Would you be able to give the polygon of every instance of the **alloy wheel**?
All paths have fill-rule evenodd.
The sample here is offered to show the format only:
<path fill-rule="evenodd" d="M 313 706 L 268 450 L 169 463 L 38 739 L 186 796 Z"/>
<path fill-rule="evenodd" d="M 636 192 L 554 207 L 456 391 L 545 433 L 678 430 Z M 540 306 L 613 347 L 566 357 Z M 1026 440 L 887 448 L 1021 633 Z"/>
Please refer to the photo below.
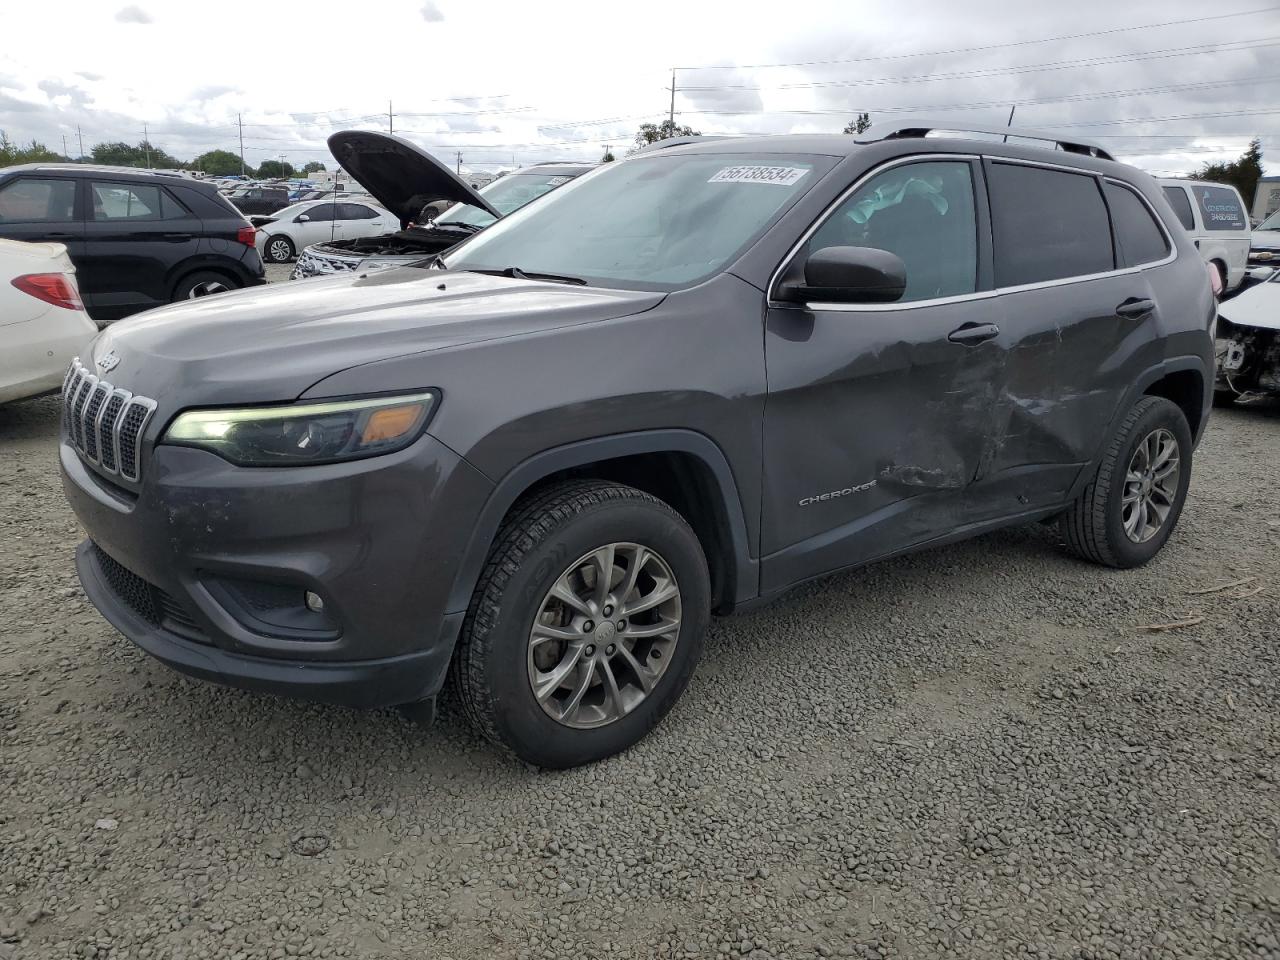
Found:
<path fill-rule="evenodd" d="M 268 254 L 269 258 L 272 262 L 279 263 L 287 262 L 290 256 L 290 244 L 286 241 L 281 239 L 271 240 L 268 246 Z"/>
<path fill-rule="evenodd" d="M 194 299 L 218 293 L 225 292 L 231 289 L 226 283 L 219 281 L 211 280 L 195 284 L 188 293 L 187 298 Z"/>
<path fill-rule="evenodd" d="M 618 542 L 601 547 L 577 559 L 557 579 L 539 606 L 528 639 L 528 679 L 536 700 L 548 715 L 565 726 L 582 729 L 605 726 L 627 715 L 649 696 L 667 669 L 680 635 L 682 593 L 670 566 L 655 550 L 638 544 Z"/>
<path fill-rule="evenodd" d="M 1181 459 L 1178 441 L 1170 431 L 1163 427 L 1151 432 L 1135 449 L 1126 472 L 1122 502 L 1122 516 L 1125 533 L 1134 543 L 1144 543 L 1159 533 L 1171 512 L 1178 492 L 1181 467 Z"/>

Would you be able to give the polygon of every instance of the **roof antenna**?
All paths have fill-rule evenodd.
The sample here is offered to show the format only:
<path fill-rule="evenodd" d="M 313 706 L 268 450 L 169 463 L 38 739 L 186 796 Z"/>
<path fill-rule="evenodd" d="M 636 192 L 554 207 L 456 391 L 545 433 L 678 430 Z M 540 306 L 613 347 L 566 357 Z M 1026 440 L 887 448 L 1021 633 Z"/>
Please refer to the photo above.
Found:
<path fill-rule="evenodd" d="M 1011 128 L 1015 111 L 1016 111 L 1016 103 L 1011 108 L 1006 127 Z M 1002 142 L 1007 143 L 1008 141 L 1008 133 L 1004 137 Z"/>

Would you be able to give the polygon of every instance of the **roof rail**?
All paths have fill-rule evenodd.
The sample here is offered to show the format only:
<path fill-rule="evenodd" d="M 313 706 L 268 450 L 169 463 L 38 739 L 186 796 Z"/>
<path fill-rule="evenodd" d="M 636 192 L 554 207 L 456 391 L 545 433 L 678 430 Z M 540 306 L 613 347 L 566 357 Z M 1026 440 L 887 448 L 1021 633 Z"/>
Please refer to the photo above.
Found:
<path fill-rule="evenodd" d="M 918 121 L 895 128 L 880 139 L 922 138 L 933 132 L 977 133 L 994 136 L 1012 137 L 1050 142 L 1063 151 L 1110 160 L 1115 159 L 1109 151 L 1099 144 L 1077 138 L 1067 139 L 1052 133 L 1013 127 L 992 127 L 973 125 L 966 122 L 958 123 L 943 121 Z"/>

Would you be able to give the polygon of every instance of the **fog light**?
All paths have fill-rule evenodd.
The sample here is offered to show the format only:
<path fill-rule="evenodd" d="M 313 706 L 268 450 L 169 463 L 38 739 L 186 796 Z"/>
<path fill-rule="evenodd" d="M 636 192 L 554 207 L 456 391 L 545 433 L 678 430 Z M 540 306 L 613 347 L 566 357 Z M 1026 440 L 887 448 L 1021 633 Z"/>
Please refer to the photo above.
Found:
<path fill-rule="evenodd" d="M 316 593 L 311 591 L 307 591 L 304 598 L 306 607 L 313 612 L 318 613 L 323 612 L 324 608 L 324 600 Z"/>

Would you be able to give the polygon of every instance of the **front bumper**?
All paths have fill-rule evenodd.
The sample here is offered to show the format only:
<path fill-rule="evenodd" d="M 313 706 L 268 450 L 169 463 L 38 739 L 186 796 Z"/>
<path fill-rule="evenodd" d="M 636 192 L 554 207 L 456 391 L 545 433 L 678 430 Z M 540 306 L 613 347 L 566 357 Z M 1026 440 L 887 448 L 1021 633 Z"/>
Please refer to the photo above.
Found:
<path fill-rule="evenodd" d="M 138 492 L 123 491 L 89 467 L 63 438 L 60 454 L 64 492 L 90 539 L 79 550 L 76 566 L 88 597 L 114 626 L 149 653 L 183 673 L 230 685 L 361 707 L 387 706 L 431 697 L 442 685 L 464 612 L 447 609 L 458 560 L 492 485 L 465 462 L 428 435 L 402 452 L 359 461 L 310 467 L 254 469 L 236 467 L 205 451 L 160 445 L 150 449 Z M 302 599 L 309 590 L 324 600 L 323 623 L 310 621 Z"/>

